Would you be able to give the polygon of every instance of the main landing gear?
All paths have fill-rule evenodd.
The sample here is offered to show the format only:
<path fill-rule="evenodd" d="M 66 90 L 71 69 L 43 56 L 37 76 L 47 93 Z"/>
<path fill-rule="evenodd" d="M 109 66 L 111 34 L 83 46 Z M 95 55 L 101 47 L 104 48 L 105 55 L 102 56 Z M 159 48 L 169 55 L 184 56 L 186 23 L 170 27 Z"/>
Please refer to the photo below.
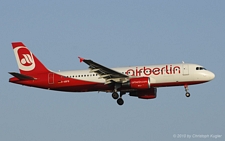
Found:
<path fill-rule="evenodd" d="M 188 97 L 190 97 L 190 93 L 188 91 L 188 85 L 184 85 L 185 90 L 186 92 L 185 96 Z"/>
<path fill-rule="evenodd" d="M 124 100 L 122 99 L 122 95 L 126 94 L 124 92 L 120 92 L 120 95 L 118 94 L 117 89 L 121 87 L 121 85 L 117 83 L 115 83 L 114 88 L 114 90 L 112 94 L 112 98 L 116 100 L 117 100 L 118 105 L 123 105 L 124 104 Z"/>
<path fill-rule="evenodd" d="M 119 105 L 123 105 L 124 104 L 124 100 L 122 99 L 122 95 L 126 93 L 124 93 L 120 92 L 120 97 L 118 93 L 114 91 L 112 94 L 113 99 L 117 100 L 115 99 L 117 99 L 118 106 Z"/>

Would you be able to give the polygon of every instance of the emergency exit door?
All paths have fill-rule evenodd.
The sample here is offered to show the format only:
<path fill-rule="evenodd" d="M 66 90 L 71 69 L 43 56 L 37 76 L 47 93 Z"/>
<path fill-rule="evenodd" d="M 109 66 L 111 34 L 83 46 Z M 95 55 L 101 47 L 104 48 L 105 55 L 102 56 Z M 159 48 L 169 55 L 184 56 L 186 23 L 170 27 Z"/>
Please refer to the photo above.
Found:
<path fill-rule="evenodd" d="M 183 64 L 183 75 L 189 75 L 189 65 L 187 64 Z"/>
<path fill-rule="evenodd" d="M 49 73 L 48 76 L 48 83 L 50 84 L 54 84 L 54 73 Z"/>

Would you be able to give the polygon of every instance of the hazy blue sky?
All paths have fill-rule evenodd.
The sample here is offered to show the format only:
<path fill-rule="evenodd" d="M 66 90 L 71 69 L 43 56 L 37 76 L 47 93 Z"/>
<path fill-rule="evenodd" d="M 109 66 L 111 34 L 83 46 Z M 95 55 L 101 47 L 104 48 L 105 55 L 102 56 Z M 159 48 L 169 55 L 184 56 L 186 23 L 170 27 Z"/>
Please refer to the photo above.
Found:
<path fill-rule="evenodd" d="M 218 140 L 225 140 L 225 96 L 224 89 L 225 68 L 224 63 L 225 47 L 225 1 L 220 0 L 210 1 L 205 0 L 175 1 L 117 0 L 113 1 L 101 0 L 90 1 L 54 0 L 45 1 L 41 0 L 35 2 L 28 0 L 2 0 L 0 7 L 0 35 L 1 45 L 0 58 L 1 62 L 0 117 L 0 140 L 5 141 L 81 141 L 131 141 L 200 140 L 200 138 L 190 138 L 174 139 L 174 135 L 182 134 L 191 135 L 222 135 Z M 87 65 L 79 62 L 77 56 L 89 58 L 109 67 L 156 64 L 188 62 L 200 64 L 216 74 L 216 78 L 212 81 L 201 85 L 189 86 L 191 97 L 186 99 L 184 87 L 158 88 L 158 97 L 153 100 L 144 100 L 124 95 L 125 105 L 119 106 L 112 98 L 110 93 L 97 92 L 81 93 L 70 93 L 51 91 L 33 88 L 12 84 L 7 81 L 11 76 L 6 72 L 13 71 L 19 72 L 11 45 L 12 41 L 22 41 L 50 70 L 64 70 L 87 69 Z M 210 137 L 202 140 L 216 140 Z"/>

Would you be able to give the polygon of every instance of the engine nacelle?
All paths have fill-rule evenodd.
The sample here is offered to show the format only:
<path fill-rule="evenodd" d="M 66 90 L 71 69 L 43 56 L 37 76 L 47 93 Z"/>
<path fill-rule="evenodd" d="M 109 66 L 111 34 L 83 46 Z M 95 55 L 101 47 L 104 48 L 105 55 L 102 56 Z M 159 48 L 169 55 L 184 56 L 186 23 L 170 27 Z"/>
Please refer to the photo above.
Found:
<path fill-rule="evenodd" d="M 152 99 L 156 98 L 157 94 L 157 88 L 152 88 L 145 90 L 141 90 L 130 92 L 130 94 L 128 95 L 132 96 L 139 97 L 137 98 L 144 99 Z"/>
<path fill-rule="evenodd" d="M 140 77 L 138 78 L 129 78 L 131 79 L 127 82 L 123 84 L 122 85 L 126 87 L 128 87 L 134 89 L 149 89 L 150 87 L 150 78 L 148 77 Z"/>

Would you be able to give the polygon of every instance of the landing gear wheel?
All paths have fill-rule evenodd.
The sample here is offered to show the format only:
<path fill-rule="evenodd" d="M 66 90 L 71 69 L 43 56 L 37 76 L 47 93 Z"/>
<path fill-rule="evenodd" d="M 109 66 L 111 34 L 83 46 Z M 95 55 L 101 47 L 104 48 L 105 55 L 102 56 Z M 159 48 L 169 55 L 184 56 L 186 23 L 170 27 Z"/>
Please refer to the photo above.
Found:
<path fill-rule="evenodd" d="M 190 93 L 188 91 L 188 85 L 184 85 L 185 90 L 186 92 L 185 96 L 188 97 L 190 97 Z"/>
<path fill-rule="evenodd" d="M 117 101 L 118 105 L 123 105 L 124 103 L 123 99 L 121 98 L 120 97 Z"/>
<path fill-rule="evenodd" d="M 118 99 L 119 97 L 119 96 L 117 92 L 113 92 L 112 95 L 113 99 Z"/>
<path fill-rule="evenodd" d="M 190 97 L 190 93 L 188 92 L 186 92 L 185 96 L 188 97 Z"/>

